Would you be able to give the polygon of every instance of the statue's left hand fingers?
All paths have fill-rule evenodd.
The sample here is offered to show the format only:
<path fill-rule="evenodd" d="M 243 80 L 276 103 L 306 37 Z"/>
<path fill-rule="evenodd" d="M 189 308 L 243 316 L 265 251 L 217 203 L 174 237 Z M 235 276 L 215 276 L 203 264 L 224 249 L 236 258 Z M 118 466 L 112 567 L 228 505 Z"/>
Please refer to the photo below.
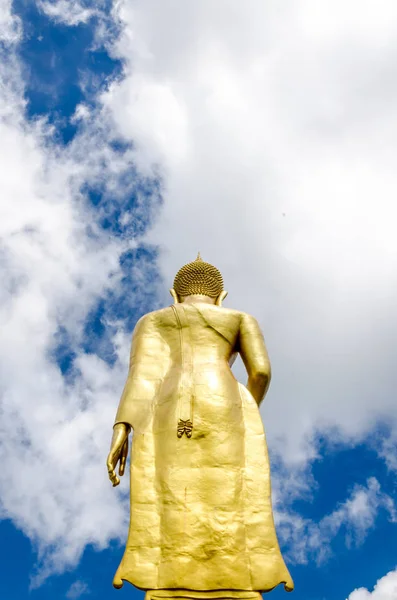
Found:
<path fill-rule="evenodd" d="M 122 476 L 124 475 L 125 469 L 128 453 L 128 438 L 127 438 L 124 443 L 121 451 L 120 460 L 119 471 L 119 475 Z"/>
<path fill-rule="evenodd" d="M 113 485 L 113 487 L 117 486 L 120 482 L 120 481 L 115 472 L 115 468 L 117 461 L 114 461 L 112 454 L 111 452 L 107 460 L 107 466 L 108 474 L 109 478 Z"/>
<path fill-rule="evenodd" d="M 109 478 L 113 485 L 113 487 L 119 485 L 120 481 L 116 474 L 114 470 L 109 470 L 111 471 L 108 471 Z"/>

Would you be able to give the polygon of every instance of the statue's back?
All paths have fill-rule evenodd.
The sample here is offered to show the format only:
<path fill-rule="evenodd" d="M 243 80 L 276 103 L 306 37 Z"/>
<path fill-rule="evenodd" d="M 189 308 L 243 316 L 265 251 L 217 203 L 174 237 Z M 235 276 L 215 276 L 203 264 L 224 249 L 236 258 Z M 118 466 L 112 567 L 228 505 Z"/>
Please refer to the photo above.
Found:
<path fill-rule="evenodd" d="M 242 324 L 251 318 L 243 313 L 203 303 L 177 305 L 148 314 L 141 321 L 136 341 L 137 351 L 132 353 L 131 388 L 135 392 L 124 400 L 133 404 L 135 399 L 143 416 L 136 418 L 132 455 L 131 470 L 131 520 L 126 552 L 115 578 L 116 586 L 124 579 L 144 589 L 187 589 L 204 590 L 228 589 L 235 590 L 269 590 L 282 581 L 292 588 L 292 582 L 279 551 L 271 510 L 269 468 L 264 432 L 257 404 L 246 388 L 237 382 L 231 371 L 229 362 L 234 352 L 240 349 Z M 126 420 L 126 414 L 120 406 L 118 420 Z"/>

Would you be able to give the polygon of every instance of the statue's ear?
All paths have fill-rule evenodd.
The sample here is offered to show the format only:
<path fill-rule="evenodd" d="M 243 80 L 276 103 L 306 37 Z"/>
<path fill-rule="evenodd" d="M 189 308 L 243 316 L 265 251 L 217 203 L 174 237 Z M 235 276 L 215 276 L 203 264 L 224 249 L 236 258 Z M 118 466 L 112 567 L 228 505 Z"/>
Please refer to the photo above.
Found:
<path fill-rule="evenodd" d="M 169 290 L 172 297 L 174 301 L 174 304 L 176 304 L 180 303 L 178 296 L 174 289 L 173 288 Z"/>
<path fill-rule="evenodd" d="M 225 299 L 228 294 L 228 292 L 224 290 L 219 295 L 216 300 L 215 305 L 220 306 L 222 306 L 222 303 L 224 299 Z"/>

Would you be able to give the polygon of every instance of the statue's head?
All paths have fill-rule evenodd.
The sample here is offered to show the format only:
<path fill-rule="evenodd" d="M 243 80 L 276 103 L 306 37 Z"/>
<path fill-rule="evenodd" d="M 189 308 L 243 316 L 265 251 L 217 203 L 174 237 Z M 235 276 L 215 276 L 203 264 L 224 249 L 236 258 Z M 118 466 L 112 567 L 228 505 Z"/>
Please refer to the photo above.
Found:
<path fill-rule="evenodd" d="M 173 288 L 170 292 L 173 297 L 175 302 L 183 302 L 184 298 L 194 296 L 201 296 L 213 299 L 213 304 L 221 305 L 222 300 L 226 297 L 227 293 L 223 287 L 223 279 L 221 274 L 217 268 L 210 264 L 202 260 L 199 253 L 196 260 L 183 266 L 175 276 Z"/>

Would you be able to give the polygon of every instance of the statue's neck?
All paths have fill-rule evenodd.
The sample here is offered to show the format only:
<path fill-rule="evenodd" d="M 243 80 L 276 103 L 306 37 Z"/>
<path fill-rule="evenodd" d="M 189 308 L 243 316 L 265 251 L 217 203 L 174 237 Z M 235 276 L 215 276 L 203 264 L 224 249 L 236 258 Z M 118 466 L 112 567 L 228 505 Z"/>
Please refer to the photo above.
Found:
<path fill-rule="evenodd" d="M 188 304 L 202 302 L 200 303 L 215 304 L 216 299 L 202 294 L 193 294 L 183 298 L 183 303 Z"/>

